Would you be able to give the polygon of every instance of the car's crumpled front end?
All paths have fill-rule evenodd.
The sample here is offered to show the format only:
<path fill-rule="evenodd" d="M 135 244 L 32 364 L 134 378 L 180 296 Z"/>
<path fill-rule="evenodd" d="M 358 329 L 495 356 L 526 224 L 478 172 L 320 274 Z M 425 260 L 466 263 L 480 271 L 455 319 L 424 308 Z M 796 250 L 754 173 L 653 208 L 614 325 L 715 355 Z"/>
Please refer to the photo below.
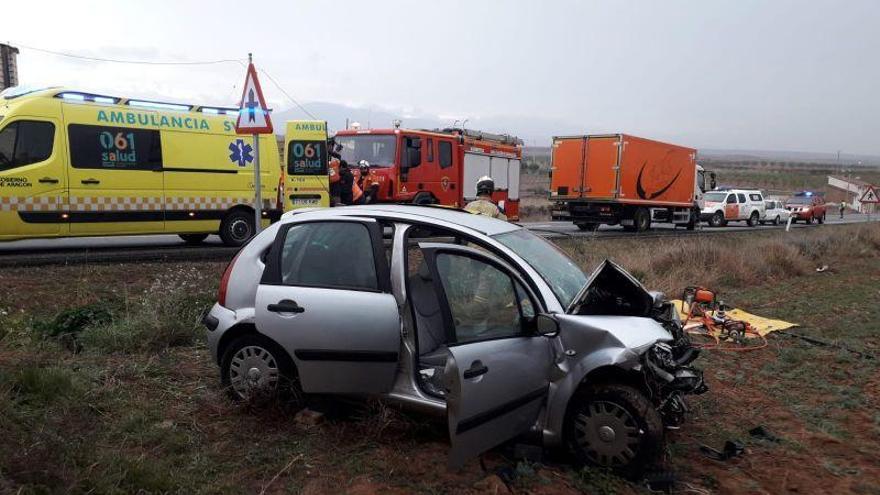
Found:
<path fill-rule="evenodd" d="M 662 324 L 672 337 L 671 341 L 655 343 L 641 355 L 642 371 L 646 378 L 646 386 L 651 390 L 651 397 L 668 426 L 677 426 L 683 423 L 687 408 L 683 395 L 694 394 L 702 394 L 708 390 L 703 378 L 703 371 L 691 365 L 699 355 L 699 349 L 693 346 L 684 331 L 676 309 L 672 303 L 667 301 L 658 301 L 652 313 L 652 318 Z"/>
<path fill-rule="evenodd" d="M 687 408 L 683 398 L 687 394 L 700 394 L 707 390 L 702 371 L 692 366 L 700 351 L 691 345 L 675 307 L 662 294 L 648 292 L 641 283 L 617 264 L 606 260 L 593 273 L 582 291 L 568 310 L 569 330 L 561 335 L 566 347 L 575 343 L 578 354 L 616 356 L 611 363 L 627 371 L 640 374 L 648 396 L 661 414 L 667 426 L 679 426 L 683 421 Z M 589 340 L 582 340 L 587 335 L 594 335 Z"/>

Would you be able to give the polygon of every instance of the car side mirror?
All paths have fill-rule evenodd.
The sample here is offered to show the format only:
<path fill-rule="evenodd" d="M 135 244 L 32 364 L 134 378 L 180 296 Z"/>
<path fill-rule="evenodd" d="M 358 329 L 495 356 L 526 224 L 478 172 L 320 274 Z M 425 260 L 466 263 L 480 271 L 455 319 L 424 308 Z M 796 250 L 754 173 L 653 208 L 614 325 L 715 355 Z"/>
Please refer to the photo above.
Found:
<path fill-rule="evenodd" d="M 553 315 L 541 313 L 537 315 L 535 319 L 537 334 L 547 337 L 555 337 L 560 332 L 559 324 Z"/>

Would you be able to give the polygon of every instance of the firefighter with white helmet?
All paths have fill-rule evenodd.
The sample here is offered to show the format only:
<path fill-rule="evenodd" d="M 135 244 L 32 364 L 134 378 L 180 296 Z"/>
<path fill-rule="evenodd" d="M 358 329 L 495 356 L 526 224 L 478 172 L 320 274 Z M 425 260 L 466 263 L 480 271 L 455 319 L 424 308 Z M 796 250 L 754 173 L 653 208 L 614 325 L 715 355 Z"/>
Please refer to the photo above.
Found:
<path fill-rule="evenodd" d="M 477 199 L 469 203 L 465 206 L 465 210 L 474 214 L 483 215 L 503 220 L 507 220 L 506 216 L 496 204 L 492 200 L 491 196 L 495 189 L 494 180 L 488 176 L 483 176 L 478 181 L 476 185 L 477 195 Z"/>

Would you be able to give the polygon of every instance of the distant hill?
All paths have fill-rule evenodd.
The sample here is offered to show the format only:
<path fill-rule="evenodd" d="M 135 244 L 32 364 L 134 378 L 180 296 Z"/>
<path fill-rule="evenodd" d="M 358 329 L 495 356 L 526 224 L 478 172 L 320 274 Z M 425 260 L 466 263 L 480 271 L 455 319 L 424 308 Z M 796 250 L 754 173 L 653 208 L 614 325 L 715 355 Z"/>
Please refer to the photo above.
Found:
<path fill-rule="evenodd" d="M 414 115 L 398 110 L 376 107 L 360 107 L 328 102 L 310 102 L 302 106 L 319 120 L 327 120 L 331 133 L 346 127 L 346 123 L 358 122 L 364 128 L 391 128 L 394 120 L 401 120 L 403 128 L 428 129 L 452 127 L 456 121 L 455 117 L 444 118 L 434 115 L 422 114 Z M 538 159 L 549 158 L 549 145 L 553 135 L 576 135 L 599 131 L 560 120 L 537 117 L 511 116 L 495 116 L 491 117 L 468 119 L 466 127 L 494 133 L 506 133 L 514 135 L 524 140 L 527 155 L 531 155 Z M 713 149 L 699 149 L 699 158 L 726 161 L 770 161 L 830 163 L 837 163 L 837 153 L 823 153 L 792 151 Z M 850 166 L 861 161 L 863 166 L 880 166 L 880 156 L 860 155 L 841 153 L 840 160 L 842 165 Z M 312 118 L 301 109 L 294 107 L 284 110 L 273 112 L 273 120 L 279 124 L 287 120 Z M 285 126 L 276 124 L 276 133 L 283 134 Z"/>

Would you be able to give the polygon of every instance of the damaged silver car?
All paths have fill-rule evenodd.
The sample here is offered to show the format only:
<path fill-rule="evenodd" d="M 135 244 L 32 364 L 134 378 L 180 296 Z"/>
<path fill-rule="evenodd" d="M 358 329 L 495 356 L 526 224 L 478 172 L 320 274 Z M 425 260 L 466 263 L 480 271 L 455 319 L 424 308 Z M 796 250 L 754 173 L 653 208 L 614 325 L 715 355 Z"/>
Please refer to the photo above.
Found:
<path fill-rule="evenodd" d="M 532 434 L 547 447 L 568 447 L 579 461 L 625 470 L 649 464 L 661 450 L 665 428 L 680 425 L 687 410 L 682 396 L 705 391 L 701 372 L 690 365 L 697 353 L 688 343 L 675 309 L 610 260 L 602 263 L 589 278 L 553 244 L 517 225 L 446 208 L 393 205 L 376 205 L 309 210 L 288 214 L 245 246 L 222 275 L 218 302 L 203 318 L 211 351 L 220 367 L 222 382 L 236 399 L 276 393 L 289 386 L 304 394 L 376 395 L 448 418 L 452 466 L 522 434 Z"/>

